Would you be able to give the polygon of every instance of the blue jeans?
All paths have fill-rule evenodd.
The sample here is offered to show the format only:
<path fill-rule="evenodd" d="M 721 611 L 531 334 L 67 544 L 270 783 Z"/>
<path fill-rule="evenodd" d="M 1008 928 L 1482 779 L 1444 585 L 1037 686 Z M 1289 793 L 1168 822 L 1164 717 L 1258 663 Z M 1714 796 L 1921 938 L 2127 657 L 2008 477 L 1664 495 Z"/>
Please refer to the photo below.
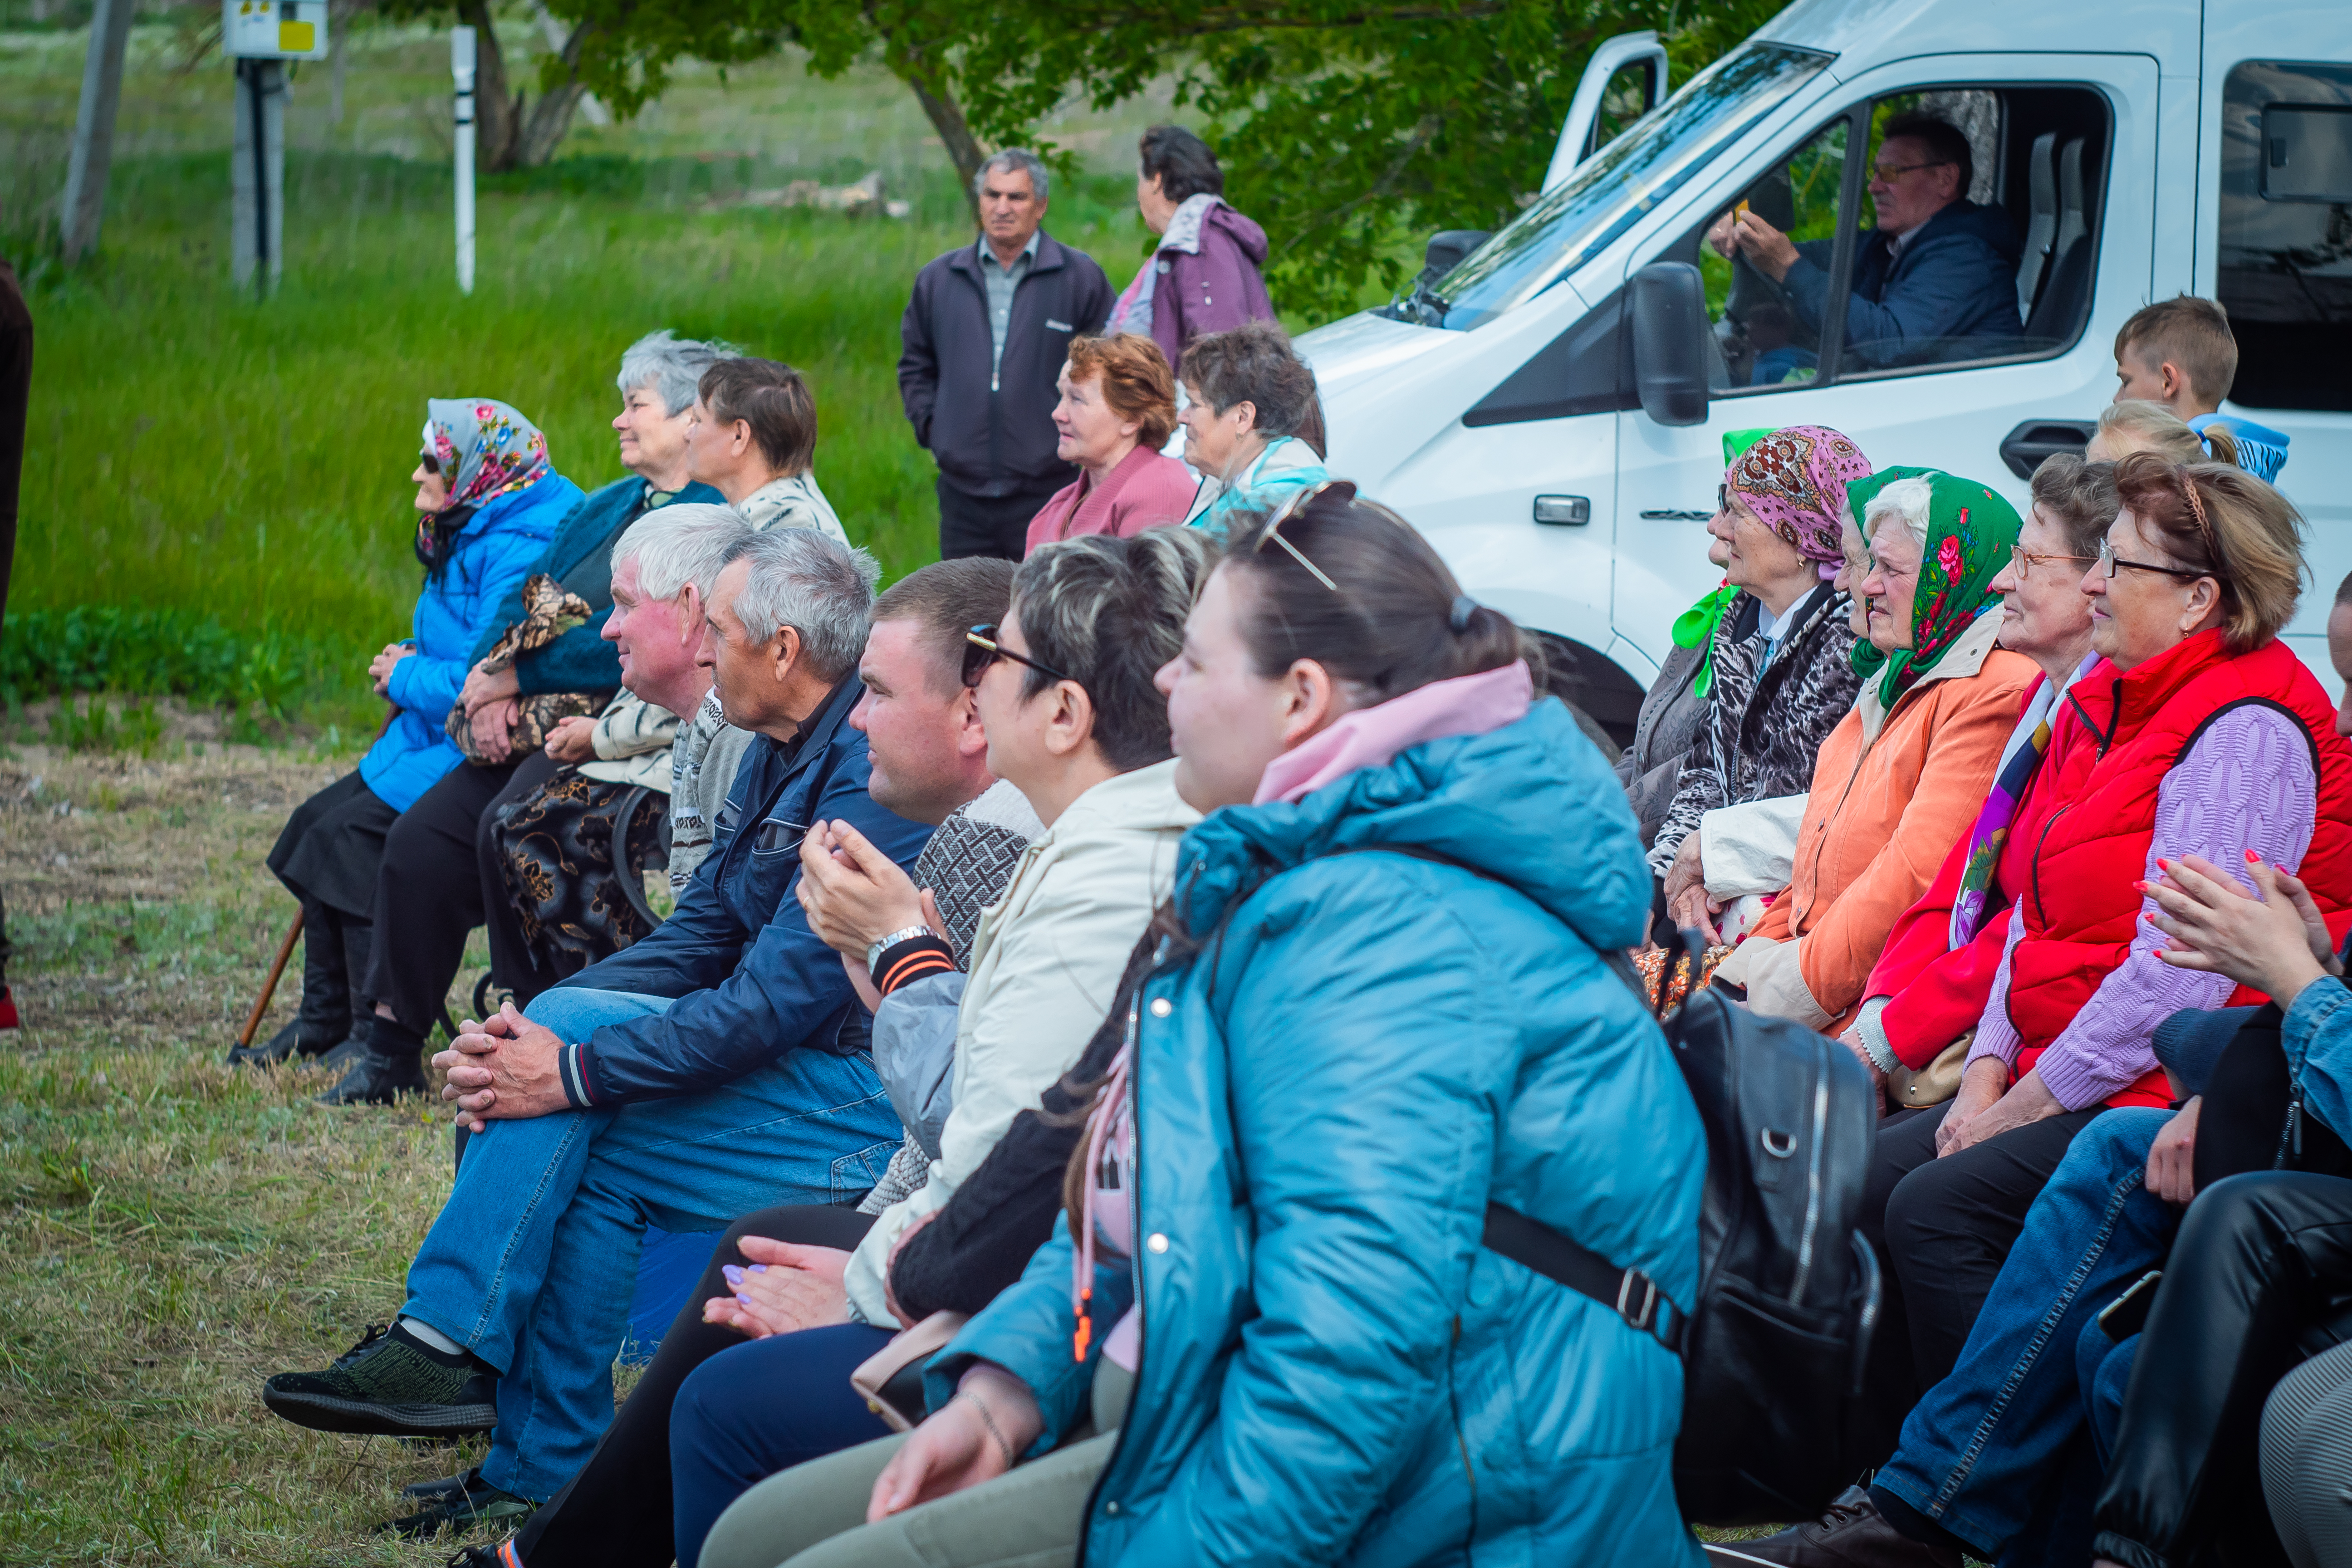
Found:
<path fill-rule="evenodd" d="M 625 1336 L 643 1233 L 649 1224 L 675 1232 L 723 1229 L 736 1215 L 766 1205 L 850 1203 L 877 1183 L 904 1135 L 869 1060 L 803 1048 L 716 1089 L 672 1099 L 495 1122 L 470 1141 L 451 1195 L 411 1265 L 404 1313 L 433 1326 L 499 1371 L 499 1423 L 483 1475 L 494 1487 L 536 1500 L 551 1496 L 584 1461 L 613 1416 L 611 1366 Z M 571 1043 L 605 1025 L 667 1010 L 669 998 L 563 987 L 541 994 L 525 1014 Z"/>
<path fill-rule="evenodd" d="M 2145 1190 L 2145 1166 L 2157 1135 L 2173 1112 L 2128 1107 L 2101 1114 L 2080 1132 L 2033 1206 L 1951 1374 L 1927 1391 L 1903 1424 L 1899 1448 L 1873 1483 L 1989 1560 L 2048 1524 L 2070 1470 L 2097 1474 L 2087 1447 L 2085 1393 L 2095 1393 L 2111 1350 L 2095 1320 L 2125 1287 L 2162 1262 L 2180 1212 Z M 2087 1548 L 2088 1498 L 2080 1507 Z"/>

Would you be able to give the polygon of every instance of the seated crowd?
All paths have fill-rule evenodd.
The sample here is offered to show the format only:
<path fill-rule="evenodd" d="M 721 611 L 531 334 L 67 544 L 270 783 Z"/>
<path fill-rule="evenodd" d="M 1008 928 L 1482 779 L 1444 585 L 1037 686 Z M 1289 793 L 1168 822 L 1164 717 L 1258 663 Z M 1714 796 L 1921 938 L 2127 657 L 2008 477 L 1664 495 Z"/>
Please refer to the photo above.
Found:
<path fill-rule="evenodd" d="M 426 1036 L 460 1128 L 452 1194 L 411 1260 L 399 1312 L 323 1369 L 269 1377 L 267 1406 L 306 1427 L 435 1440 L 488 1432 L 479 1466 L 408 1486 L 403 1534 L 499 1527 L 464 1563 L 725 1566 L 1515 1559 L 1838 1565 L 2235 1562 L 2252 1540 L 2303 1567 L 2352 1564 L 2352 1352 L 2340 1351 L 2352 1226 L 2352 722 L 2280 637 L 2303 591 L 2302 519 L 2242 458 L 2281 441 L 2179 410 L 2230 376 L 2203 300 L 2144 310 L 2117 340 L 2119 394 L 2086 454 L 2044 461 L 2025 515 L 1974 479 L 1883 463 L 1826 426 L 1750 432 L 1727 455 L 1709 552 L 1726 581 L 1685 616 L 1614 772 L 1549 687 L 1540 644 L 1462 590 L 1410 521 L 1324 474 L 1313 376 L 1269 323 L 1162 344 L 1138 331 L 1073 340 L 1053 421 L 1078 478 L 1035 512 L 1024 561 L 943 560 L 887 587 L 815 482 L 815 399 L 788 365 L 655 332 L 622 357 L 619 482 L 582 496 L 520 413 L 488 399 L 431 402 L 419 468 L 415 631 L 373 667 L 394 715 L 358 770 L 296 810 L 269 861 L 305 910 L 300 1015 L 243 1061 L 337 1060 L 344 1105 L 425 1090 Z M 1858 1223 L 1884 1290 L 1858 1380 L 1856 1484 L 1815 1521 L 1702 1548 L 1675 1499 L 1684 1368 L 1666 1337 L 1515 1260 L 1493 1229 L 1502 1213 L 1647 1277 L 1678 1321 L 1696 1306 L 1708 1130 L 1633 978 L 1803 1026 L 1879 1108 Z M 447 998 L 471 928 L 488 926 L 491 970 L 462 1022 Z M 2352 677 L 2352 580 L 2327 625 L 2337 673 Z M 616 1410 L 614 1363 L 649 1338 L 651 1360 Z"/>

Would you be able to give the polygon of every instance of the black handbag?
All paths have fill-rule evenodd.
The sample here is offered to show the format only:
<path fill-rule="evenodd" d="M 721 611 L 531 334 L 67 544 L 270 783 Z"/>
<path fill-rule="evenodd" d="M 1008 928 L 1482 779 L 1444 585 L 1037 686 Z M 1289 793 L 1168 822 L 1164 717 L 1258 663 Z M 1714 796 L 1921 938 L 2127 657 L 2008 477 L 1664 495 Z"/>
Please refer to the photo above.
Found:
<path fill-rule="evenodd" d="M 2335 1131 L 2305 1113 L 2300 1086 L 2292 1081 L 2281 1037 L 2284 1013 L 2273 1004 L 2255 1008 L 2226 1010 L 2242 1016 L 2200 1082 L 2183 1073 L 2183 1087 L 2202 1094 L 2193 1158 L 2195 1190 L 2200 1193 L 2228 1176 L 2252 1172 L 2291 1171 L 2352 1177 L 2352 1150 Z"/>

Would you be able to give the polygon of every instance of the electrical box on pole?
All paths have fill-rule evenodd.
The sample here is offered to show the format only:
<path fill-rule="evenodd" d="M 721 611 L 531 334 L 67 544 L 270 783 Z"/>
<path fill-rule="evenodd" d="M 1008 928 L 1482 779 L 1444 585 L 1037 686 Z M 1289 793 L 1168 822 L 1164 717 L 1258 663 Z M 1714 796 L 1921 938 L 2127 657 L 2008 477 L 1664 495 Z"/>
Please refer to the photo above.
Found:
<path fill-rule="evenodd" d="M 475 274 L 475 169 L 477 37 L 471 26 L 454 26 L 451 37 L 451 66 L 454 87 L 454 122 L 456 268 L 460 293 L 471 295 Z"/>
<path fill-rule="evenodd" d="M 329 51 L 327 0 L 223 0 L 223 47 L 235 64 L 237 82 L 232 160 L 233 274 L 240 284 L 251 283 L 267 294 L 283 273 L 284 111 L 287 91 L 285 61 L 326 58 Z"/>

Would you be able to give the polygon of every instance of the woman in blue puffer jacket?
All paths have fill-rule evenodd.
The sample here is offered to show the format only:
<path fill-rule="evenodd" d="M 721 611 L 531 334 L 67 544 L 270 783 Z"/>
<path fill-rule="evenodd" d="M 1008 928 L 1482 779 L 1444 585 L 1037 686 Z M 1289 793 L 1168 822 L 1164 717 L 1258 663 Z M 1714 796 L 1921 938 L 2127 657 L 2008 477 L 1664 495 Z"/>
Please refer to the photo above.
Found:
<path fill-rule="evenodd" d="M 369 918 L 386 834 L 394 819 L 463 758 L 443 730 L 477 644 L 506 594 L 518 585 L 583 493 L 551 468 L 544 435 L 515 409 L 491 399 L 430 399 L 417 468 L 414 550 L 425 574 L 408 640 L 386 646 L 369 666 L 373 689 L 394 706 L 389 723 L 352 773 L 298 806 L 269 856 L 268 866 L 303 905 L 305 945 L 301 1016 L 268 1042 L 231 1051 L 231 1062 L 275 1063 L 295 1053 L 320 1056 L 345 1041 L 360 1016 L 355 984 L 365 974 L 372 937 Z"/>
<path fill-rule="evenodd" d="M 1101 1079 L 1055 1237 L 928 1368 L 931 1415 L 914 1433 L 812 1463 L 798 1567 L 1060 1562 L 1076 1545 L 1089 1564 L 1699 1563 L 1671 1484 L 1683 1384 L 1676 1357 L 1612 1310 L 1481 1246 L 1489 1202 L 1507 1205 L 1653 1280 L 1678 1310 L 1693 1304 L 1704 1146 L 1700 1123 L 1664 1037 L 1601 956 L 1642 938 L 1650 896 L 1634 821 L 1608 764 L 1557 701 L 1537 700 L 1516 627 L 1465 598 L 1432 549 L 1399 518 L 1328 484 L 1238 534 L 1189 621 L 1181 657 L 1163 670 L 1182 797 L 1211 816 L 1186 836 L 1159 954 L 1116 1005 L 1126 1042 Z"/>

